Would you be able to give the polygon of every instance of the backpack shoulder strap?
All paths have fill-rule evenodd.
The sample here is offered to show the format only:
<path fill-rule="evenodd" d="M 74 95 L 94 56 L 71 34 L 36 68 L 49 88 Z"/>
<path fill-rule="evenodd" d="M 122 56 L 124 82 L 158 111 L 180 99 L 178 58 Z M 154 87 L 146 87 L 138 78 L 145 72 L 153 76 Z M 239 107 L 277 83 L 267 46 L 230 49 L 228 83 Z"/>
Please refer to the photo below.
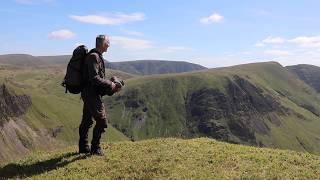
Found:
<path fill-rule="evenodd" d="M 104 60 L 103 59 L 99 53 L 94 49 L 92 49 L 92 51 L 91 49 L 87 55 L 93 54 L 96 58 L 97 59 L 99 59 L 99 63 L 102 61 L 100 60 Z"/>

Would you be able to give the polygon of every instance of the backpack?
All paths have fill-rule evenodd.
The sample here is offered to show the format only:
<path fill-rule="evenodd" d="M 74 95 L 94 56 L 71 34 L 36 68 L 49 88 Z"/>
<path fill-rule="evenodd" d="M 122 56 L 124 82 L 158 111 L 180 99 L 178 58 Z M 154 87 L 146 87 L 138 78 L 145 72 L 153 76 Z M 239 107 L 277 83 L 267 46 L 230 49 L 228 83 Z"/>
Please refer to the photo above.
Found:
<path fill-rule="evenodd" d="M 83 71 L 84 69 L 84 64 L 86 57 L 88 53 L 88 49 L 85 45 L 81 45 L 74 49 L 73 54 L 67 66 L 66 74 L 63 81 L 61 85 L 66 88 L 65 89 L 65 93 L 69 92 L 73 94 L 79 94 L 83 89 L 86 83 L 86 82 Z"/>

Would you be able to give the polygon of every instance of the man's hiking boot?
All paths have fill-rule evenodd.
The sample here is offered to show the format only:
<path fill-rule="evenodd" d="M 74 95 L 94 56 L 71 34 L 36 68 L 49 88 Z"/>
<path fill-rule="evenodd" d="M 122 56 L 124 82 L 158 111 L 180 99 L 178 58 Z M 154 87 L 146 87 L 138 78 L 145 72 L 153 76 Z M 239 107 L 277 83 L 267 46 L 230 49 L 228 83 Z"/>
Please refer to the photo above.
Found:
<path fill-rule="evenodd" d="M 91 147 L 91 155 L 104 156 L 104 152 L 102 151 L 101 147 Z"/>
<path fill-rule="evenodd" d="M 90 153 L 90 149 L 89 145 L 85 145 L 83 146 L 79 146 L 79 152 L 80 154 L 85 153 Z"/>

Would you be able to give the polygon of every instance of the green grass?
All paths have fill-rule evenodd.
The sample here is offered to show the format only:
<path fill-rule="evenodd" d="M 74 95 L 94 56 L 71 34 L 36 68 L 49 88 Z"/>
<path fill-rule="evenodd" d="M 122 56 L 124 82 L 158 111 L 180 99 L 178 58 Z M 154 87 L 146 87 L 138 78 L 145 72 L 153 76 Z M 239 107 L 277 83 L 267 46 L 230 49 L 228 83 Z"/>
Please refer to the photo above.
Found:
<path fill-rule="evenodd" d="M 74 147 L 52 152 L 41 152 L 35 153 L 27 158 L 18 162 L 8 164 L 0 168 L 0 176 L 7 178 L 53 179 L 316 179 L 320 177 L 320 157 L 315 155 L 293 151 L 272 149 L 229 144 L 205 138 L 185 140 L 170 138 L 168 139 L 154 139 L 135 142 L 124 142 L 104 143 L 103 148 L 106 153 L 104 157 L 81 155 L 75 154 L 76 148 Z"/>

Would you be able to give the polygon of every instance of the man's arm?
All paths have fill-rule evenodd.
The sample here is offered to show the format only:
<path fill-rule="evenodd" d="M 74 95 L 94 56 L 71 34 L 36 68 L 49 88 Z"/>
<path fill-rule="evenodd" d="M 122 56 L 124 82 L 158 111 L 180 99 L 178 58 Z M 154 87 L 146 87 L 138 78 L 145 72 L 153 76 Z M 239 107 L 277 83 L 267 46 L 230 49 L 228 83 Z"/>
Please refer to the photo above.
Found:
<path fill-rule="evenodd" d="M 88 77 L 89 83 L 90 81 L 92 85 L 98 86 L 106 88 L 110 88 L 113 89 L 115 85 L 112 81 L 105 79 L 101 78 L 99 75 L 99 71 L 98 56 L 94 54 L 89 54 L 86 60 L 88 65 Z"/>

